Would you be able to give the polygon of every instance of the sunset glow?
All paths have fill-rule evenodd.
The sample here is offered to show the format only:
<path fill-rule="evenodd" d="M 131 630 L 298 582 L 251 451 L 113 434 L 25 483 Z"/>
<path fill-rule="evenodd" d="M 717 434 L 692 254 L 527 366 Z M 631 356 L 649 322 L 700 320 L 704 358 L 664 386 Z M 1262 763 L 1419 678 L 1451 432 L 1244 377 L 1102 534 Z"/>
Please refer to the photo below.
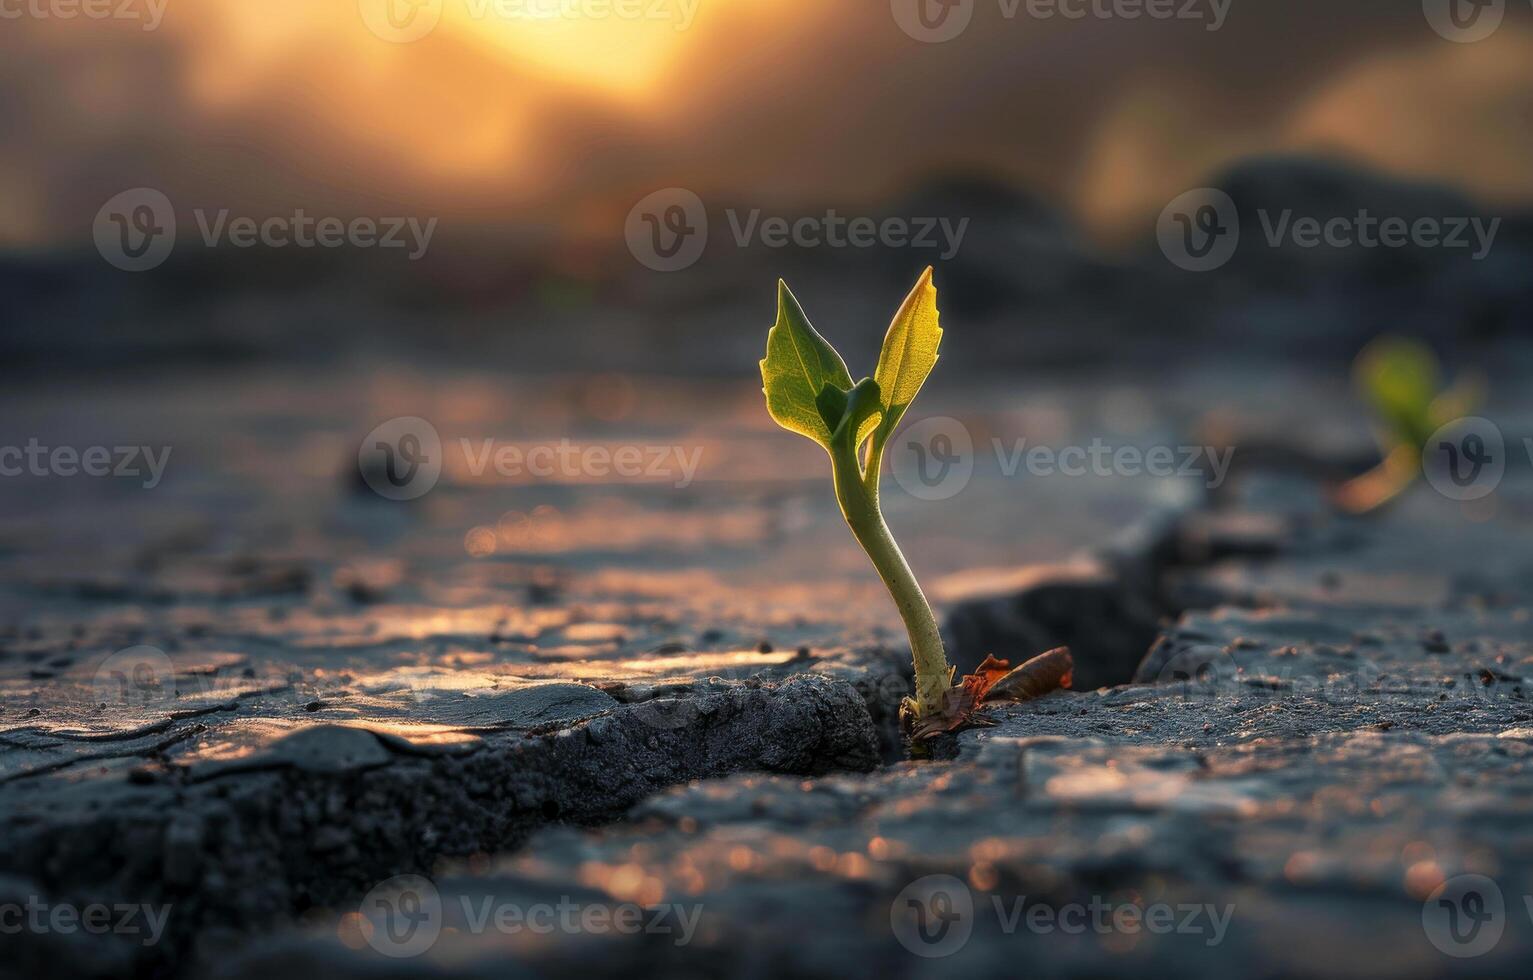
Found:
<path fill-rule="evenodd" d="M 1320 59 L 1301 85 L 1217 61 L 1213 47 L 1172 62 L 1147 62 L 1133 43 L 1137 25 L 1118 23 L 1102 35 L 1121 47 L 1123 58 L 1086 58 L 1068 24 L 1052 21 L 977 33 L 962 48 L 914 49 L 893 22 L 847 4 L 794 7 L 765 0 L 300 0 L 215 0 L 158 6 L 159 21 L 30 19 L 8 22 L 6 65 L 11 86 L 36 86 L 25 113 L 36 120 L 34 144 L 0 151 L 0 239 L 13 244 L 58 239 L 62 229 L 80 227 L 123 180 L 153 180 L 176 201 L 281 211 L 298 199 L 348 214 L 396 200 L 470 226 L 516 224 L 577 234 L 620 221 L 634 202 L 657 187 L 686 186 L 704 195 L 856 204 L 862 197 L 898 193 L 944 171 L 973 169 L 1028 184 L 1068 209 L 1100 239 L 1130 239 L 1166 198 L 1249 153 L 1334 152 L 1427 178 L 1441 173 L 1497 201 L 1533 196 L 1526 169 L 1526 32 L 1514 25 L 1473 48 L 1442 46 L 1432 34 L 1386 49 L 1360 38 L 1347 58 Z M 1398 77 L 1421 89 L 1410 99 L 1381 98 L 1378 87 Z M 44 149 L 74 161 L 67 172 L 43 162 Z M 1453 141 L 1422 141 L 1437 125 L 1453 129 Z M 903 119 L 923 119 L 924 135 L 914 138 Z"/>

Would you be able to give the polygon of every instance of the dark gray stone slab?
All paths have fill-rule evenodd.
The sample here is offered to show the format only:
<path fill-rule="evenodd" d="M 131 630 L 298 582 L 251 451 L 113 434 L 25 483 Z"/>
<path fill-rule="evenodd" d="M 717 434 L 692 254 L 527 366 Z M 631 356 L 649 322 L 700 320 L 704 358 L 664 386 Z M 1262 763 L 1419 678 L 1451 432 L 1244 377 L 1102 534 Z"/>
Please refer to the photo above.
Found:
<path fill-rule="evenodd" d="M 508 967 L 532 975 L 626 975 L 635 970 L 732 975 L 1003 975 L 1019 967 L 1044 975 L 1162 972 L 1213 978 L 1256 969 L 1268 975 L 1495 976 L 1516 970 L 1533 949 L 1521 897 L 1533 887 L 1533 851 L 1519 844 L 1533 807 L 1533 738 L 1524 730 L 1488 735 L 1437 736 L 1355 732 L 1300 738 L 1247 737 L 1197 750 L 1099 739 L 970 734 L 953 766 L 903 765 L 874 776 L 797 780 L 749 775 L 663 794 L 632 811 L 629 825 L 596 835 L 558 829 L 535 836 L 523 857 L 440 873 L 426 886 L 441 904 L 435 941 L 400 961 L 388 957 L 406 948 L 354 914 L 223 963 L 227 977 L 256 977 L 304 963 L 346 976 L 441 975 L 489 977 Z M 1489 878 L 1498 890 L 1497 941 L 1462 961 L 1434 898 L 1470 874 Z M 612 925 L 626 908 L 648 925 L 627 934 Z M 540 910 L 548 915 L 546 932 L 532 931 Z M 948 930 L 936 928 L 938 912 L 954 917 Z"/>

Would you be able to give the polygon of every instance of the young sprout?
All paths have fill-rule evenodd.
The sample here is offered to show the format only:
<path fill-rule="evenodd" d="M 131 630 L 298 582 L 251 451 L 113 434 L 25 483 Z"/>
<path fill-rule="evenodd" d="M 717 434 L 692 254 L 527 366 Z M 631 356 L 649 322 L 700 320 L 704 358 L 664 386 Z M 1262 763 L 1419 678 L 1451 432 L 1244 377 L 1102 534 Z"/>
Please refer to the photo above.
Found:
<path fill-rule="evenodd" d="M 875 567 L 894 600 L 908 632 L 915 667 L 915 696 L 902 703 L 901 717 L 915 721 L 942 715 L 953 679 L 934 614 L 882 516 L 879 503 L 880 470 L 887 443 L 937 361 L 941 336 L 932 269 L 928 266 L 895 315 L 887 332 L 873 377 L 853 383 L 841 355 L 813 328 L 786 283 L 779 281 L 777 319 L 768 336 L 766 357 L 759 363 L 769 413 L 781 427 L 811 438 L 830 455 L 836 496 L 846 522 Z"/>
<path fill-rule="evenodd" d="M 1384 458 L 1375 468 L 1345 483 L 1337 492 L 1337 500 L 1345 510 L 1361 514 L 1380 508 L 1410 486 L 1421 470 L 1423 448 L 1436 430 L 1454 419 L 1469 413 L 1480 398 L 1479 385 L 1464 379 L 1444 391 L 1438 361 L 1430 349 L 1416 340 L 1384 336 L 1373 341 L 1358 355 L 1354 367 L 1354 382 L 1376 416 L 1376 435 Z"/>

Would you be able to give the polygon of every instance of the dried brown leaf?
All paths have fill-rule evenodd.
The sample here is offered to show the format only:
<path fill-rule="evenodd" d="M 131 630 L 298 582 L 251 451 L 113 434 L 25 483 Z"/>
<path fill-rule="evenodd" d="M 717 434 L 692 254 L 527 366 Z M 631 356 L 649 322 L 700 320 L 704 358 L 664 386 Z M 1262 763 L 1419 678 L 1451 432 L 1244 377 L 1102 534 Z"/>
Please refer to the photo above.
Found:
<path fill-rule="evenodd" d="M 1070 688 L 1073 661 L 1069 648 L 1061 647 L 1033 658 L 1013 670 L 1007 661 L 988 656 L 975 672 L 964 676 L 959 684 L 949 689 L 944 711 L 938 715 L 925 717 L 915 724 L 911 733 L 914 739 L 923 740 L 966 727 L 990 724 L 975 713 L 983 702 L 998 700 L 1024 700 L 1037 697 L 1059 688 Z"/>

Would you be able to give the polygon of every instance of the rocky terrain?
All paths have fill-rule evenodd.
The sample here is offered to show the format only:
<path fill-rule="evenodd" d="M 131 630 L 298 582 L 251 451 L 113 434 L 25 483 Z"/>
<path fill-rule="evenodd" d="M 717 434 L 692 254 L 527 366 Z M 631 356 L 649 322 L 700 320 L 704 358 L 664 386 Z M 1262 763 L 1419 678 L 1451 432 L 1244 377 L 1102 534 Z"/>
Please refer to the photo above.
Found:
<path fill-rule="evenodd" d="M 940 741 L 933 762 L 908 759 L 892 720 L 910 668 L 888 601 L 838 522 L 816 454 L 774 434 L 747 385 L 678 381 L 657 409 L 613 382 L 398 377 L 317 387 L 245 378 L 210 416 L 188 417 L 206 390 L 169 388 L 148 408 L 129 384 L 87 405 L 34 391 L 16 418 L 45 441 L 171 445 L 163 482 L 25 480 L 8 484 L 0 546 L 0 901 L 35 917 L 7 939 L 7 970 L 68 975 L 539 976 L 657 970 L 692 975 L 1171 972 L 1180 975 L 1506 976 L 1533 953 L 1533 708 L 1524 696 L 1533 665 L 1533 478 L 1514 452 L 1525 409 L 1513 399 L 1494 406 L 1513 454 L 1494 494 L 1460 503 L 1422 483 L 1380 516 L 1341 518 L 1325 503 L 1326 466 L 1341 474 L 1370 453 L 1365 423 L 1339 383 L 1313 378 L 1304 405 L 1282 397 L 1293 379 L 1184 376 L 1174 389 L 1079 379 L 932 395 L 973 440 L 973 478 L 941 500 L 916 499 L 890 480 L 888 518 L 941 609 L 954 658 L 967 669 L 987 652 L 1017 660 L 1067 642 L 1079 660 L 1074 689 L 984 710 L 987 724 Z M 700 449 L 693 478 L 538 480 L 472 471 L 473 446 L 486 437 L 525 447 L 548 439 Z M 1008 474 L 996 443 L 1181 445 L 1223 432 L 1236 453 L 1227 478 Z M 447 452 L 441 483 L 417 501 L 380 501 L 357 474 L 354 419 L 433 418 Z M 1322 472 L 1253 450 L 1275 431 L 1294 435 Z"/>

